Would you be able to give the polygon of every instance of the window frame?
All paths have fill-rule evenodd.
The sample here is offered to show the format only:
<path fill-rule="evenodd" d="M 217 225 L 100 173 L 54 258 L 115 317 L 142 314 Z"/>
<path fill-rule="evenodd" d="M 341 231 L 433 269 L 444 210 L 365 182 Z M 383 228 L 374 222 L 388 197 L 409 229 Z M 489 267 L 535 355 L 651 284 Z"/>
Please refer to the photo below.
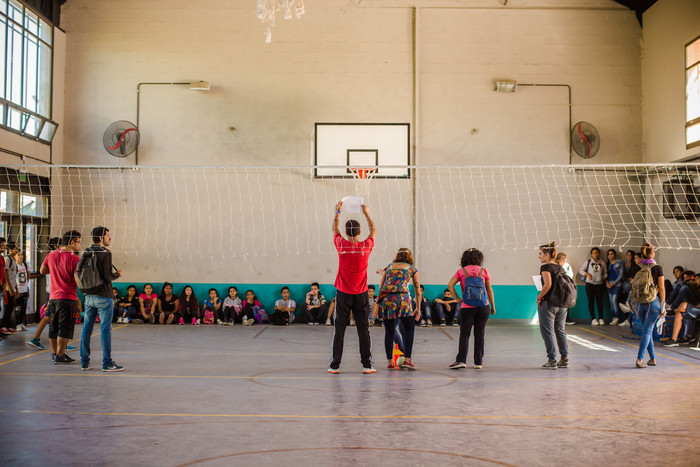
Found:
<path fill-rule="evenodd" d="M 2 86 L 0 90 L 0 128 L 30 139 L 46 144 L 50 144 L 59 124 L 51 120 L 53 107 L 54 26 L 50 20 L 22 0 L 4 0 L 0 8 L 0 18 L 3 22 L 0 32 L 4 40 L 2 53 L 5 59 L 2 69 Z M 15 40 L 21 41 L 20 50 L 20 73 L 16 77 L 15 51 L 11 47 L 16 47 Z M 34 75 L 32 80 L 27 79 L 32 54 L 37 56 L 32 60 Z M 12 100 L 13 93 L 19 87 L 19 103 Z M 33 110 L 29 104 L 28 95 L 36 100 Z M 42 51 L 46 51 L 47 63 L 41 61 Z M 16 32 L 20 32 L 20 39 L 15 39 Z M 31 81 L 34 89 L 27 89 Z M 27 45 L 32 44 L 32 53 Z M 13 82 L 19 78 L 19 85 Z M 17 13 L 20 5 L 22 13 Z"/>
<path fill-rule="evenodd" d="M 688 140 L 688 132 L 689 128 L 700 124 L 700 116 L 688 121 L 688 95 L 687 91 L 688 87 L 688 71 L 697 66 L 700 71 L 700 57 L 699 55 L 698 60 L 691 64 L 688 64 L 688 54 L 690 47 L 696 43 L 700 42 L 700 35 L 684 45 L 684 81 L 685 85 L 684 89 L 685 99 L 685 117 L 684 138 L 686 149 L 689 149 L 700 146 L 700 137 L 694 141 L 690 142 Z M 700 83 L 700 76 L 697 81 Z"/>

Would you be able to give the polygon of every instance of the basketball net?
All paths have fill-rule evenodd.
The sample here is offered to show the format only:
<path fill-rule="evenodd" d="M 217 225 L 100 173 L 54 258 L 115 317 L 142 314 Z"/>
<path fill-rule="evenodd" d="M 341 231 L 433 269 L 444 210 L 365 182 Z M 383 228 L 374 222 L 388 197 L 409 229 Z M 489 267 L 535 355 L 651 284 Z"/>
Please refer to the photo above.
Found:
<path fill-rule="evenodd" d="M 364 198 L 368 198 L 370 190 L 370 183 L 372 179 L 373 179 L 377 172 L 377 168 L 349 168 L 352 174 L 355 182 L 356 195 Z"/>

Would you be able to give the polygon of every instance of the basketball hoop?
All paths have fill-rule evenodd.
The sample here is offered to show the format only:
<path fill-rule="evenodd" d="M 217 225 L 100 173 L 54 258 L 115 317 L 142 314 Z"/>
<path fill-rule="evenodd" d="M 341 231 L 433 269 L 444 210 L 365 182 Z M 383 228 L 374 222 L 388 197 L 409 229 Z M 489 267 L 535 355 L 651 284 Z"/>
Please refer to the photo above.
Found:
<path fill-rule="evenodd" d="M 370 182 L 375 176 L 377 173 L 377 168 L 348 168 L 352 174 L 355 181 L 356 194 L 365 198 L 369 197 Z"/>

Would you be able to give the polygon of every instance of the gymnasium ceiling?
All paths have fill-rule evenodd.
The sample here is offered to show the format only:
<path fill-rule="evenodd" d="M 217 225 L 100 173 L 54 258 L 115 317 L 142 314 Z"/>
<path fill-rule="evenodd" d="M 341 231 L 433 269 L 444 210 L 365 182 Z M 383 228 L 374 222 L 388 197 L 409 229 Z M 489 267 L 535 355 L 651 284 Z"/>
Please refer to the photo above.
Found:
<path fill-rule="evenodd" d="M 54 24 L 60 27 L 60 14 L 61 6 L 69 0 L 22 0 L 27 4 L 37 10 Z M 640 25 L 642 25 L 642 16 L 645 11 L 654 4 L 658 0 L 613 0 L 614 2 L 624 6 L 635 12 Z M 506 5 L 508 0 L 498 0 Z"/>

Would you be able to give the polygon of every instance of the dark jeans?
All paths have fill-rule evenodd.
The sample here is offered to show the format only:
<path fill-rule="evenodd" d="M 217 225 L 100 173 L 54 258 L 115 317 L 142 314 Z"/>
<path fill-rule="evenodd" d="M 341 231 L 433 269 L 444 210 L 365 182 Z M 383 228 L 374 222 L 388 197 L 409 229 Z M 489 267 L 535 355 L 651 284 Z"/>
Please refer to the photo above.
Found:
<path fill-rule="evenodd" d="M 457 362 L 466 363 L 468 352 L 469 339 L 472 327 L 474 327 L 474 365 L 481 365 L 483 360 L 485 340 L 485 328 L 490 315 L 490 305 L 484 307 L 462 308 L 460 316 L 460 334 L 458 352 L 456 359 Z"/>
<path fill-rule="evenodd" d="M 198 309 L 192 308 L 182 307 L 180 308 L 181 312 L 181 316 L 184 322 L 188 324 L 190 324 L 193 318 L 200 319 L 200 313 Z"/>
<path fill-rule="evenodd" d="M 15 325 L 25 324 L 26 312 L 28 301 L 29 296 L 28 292 L 17 295 L 19 296 L 14 299 L 14 305 Z"/>
<path fill-rule="evenodd" d="M 229 321 L 233 322 L 235 319 L 237 314 L 235 308 L 232 306 L 226 306 L 228 307 L 223 307 L 223 321 L 225 322 L 229 322 Z"/>
<path fill-rule="evenodd" d="M 415 316 L 407 316 L 393 319 L 384 319 L 385 337 L 384 342 L 386 355 L 388 360 L 392 359 L 395 334 L 400 323 L 403 328 L 404 354 L 406 358 L 411 358 L 415 331 Z"/>
<path fill-rule="evenodd" d="M 597 304 L 598 309 L 599 319 L 604 319 L 603 302 L 604 296 L 606 291 L 606 287 L 604 283 L 599 284 L 595 284 L 585 283 L 585 289 L 588 301 L 588 307 L 591 319 L 595 319 L 595 309 L 594 305 Z"/>
<path fill-rule="evenodd" d="M 119 307 L 118 317 L 123 317 L 128 318 L 129 322 L 130 322 L 135 318 L 137 317 L 137 312 L 136 307 L 132 306 L 127 306 L 129 307 Z"/>
<path fill-rule="evenodd" d="M 671 304 L 671 309 L 677 309 L 682 303 L 687 302 L 691 304 L 694 304 L 698 302 L 698 298 L 693 291 L 688 285 L 684 285 L 680 287 L 680 288 L 675 298 Z"/>
<path fill-rule="evenodd" d="M 369 316 L 369 309 L 368 294 L 366 291 L 359 294 L 349 294 L 339 291 L 336 296 L 335 317 L 335 326 L 332 351 L 332 357 L 329 368 L 338 369 L 341 362 L 343 350 L 345 330 L 349 324 L 350 314 L 352 312 L 355 320 L 358 336 L 361 361 L 364 368 L 372 368 L 371 343 L 368 320 Z"/>
<path fill-rule="evenodd" d="M 14 309 L 15 299 L 13 295 L 8 292 L 7 295 L 7 303 L 4 307 L 4 312 L 0 328 L 1 327 L 12 328 L 13 326 L 12 317 Z M 0 292 L 0 300 L 2 300 L 2 295 Z"/>
<path fill-rule="evenodd" d="M 444 318 L 446 320 L 446 324 L 451 325 L 455 321 L 459 322 L 460 315 L 460 311 L 461 303 L 450 303 L 450 310 L 446 309 L 445 305 L 435 302 L 434 305 L 434 309 L 437 315 L 436 320 L 438 316 L 441 322 Z"/>
<path fill-rule="evenodd" d="M 672 304 L 675 300 L 679 294 L 680 290 L 684 284 L 682 280 L 674 282 L 671 287 L 666 289 L 667 293 L 666 302 L 668 304 Z"/>
<path fill-rule="evenodd" d="M 311 323 L 315 322 L 321 324 L 325 323 L 328 311 L 328 303 L 321 304 L 320 307 L 312 309 L 308 309 L 308 306 L 304 301 L 301 305 L 302 312 L 302 316 L 304 316 L 307 322 Z"/>

